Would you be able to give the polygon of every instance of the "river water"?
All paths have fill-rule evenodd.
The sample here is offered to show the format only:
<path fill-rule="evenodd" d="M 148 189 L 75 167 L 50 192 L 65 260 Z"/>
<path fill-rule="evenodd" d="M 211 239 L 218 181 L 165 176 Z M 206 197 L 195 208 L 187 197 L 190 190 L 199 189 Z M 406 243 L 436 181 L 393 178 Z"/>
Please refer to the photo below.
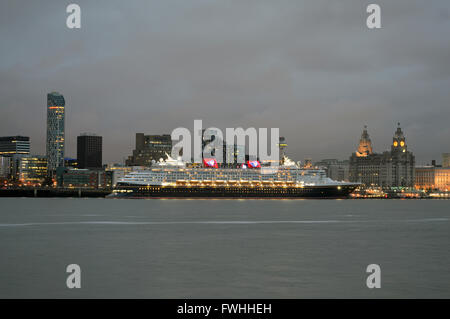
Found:
<path fill-rule="evenodd" d="M 110 298 L 379 298 L 450 298 L 450 200 L 218 200 L 160 199 L 138 200 L 59 198 L 0 198 L 0 298 Z M 81 267 L 81 289 L 68 289 L 66 268 L 71 263 Z M 368 264 L 378 264 L 381 270 L 381 288 L 369 289 L 366 284 Z"/>

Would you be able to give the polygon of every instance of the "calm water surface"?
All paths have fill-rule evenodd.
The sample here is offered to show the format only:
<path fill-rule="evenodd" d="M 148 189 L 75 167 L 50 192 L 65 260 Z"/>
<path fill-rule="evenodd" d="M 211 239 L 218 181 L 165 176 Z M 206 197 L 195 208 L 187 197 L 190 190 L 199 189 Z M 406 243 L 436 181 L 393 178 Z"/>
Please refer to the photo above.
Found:
<path fill-rule="evenodd" d="M 39 298 L 55 297 L 64 298 L 140 297 L 145 298 L 367 298 L 450 298 L 450 201 L 440 200 L 151 200 L 0 198 L 0 297 Z M 66 286 L 66 265 L 76 263 L 82 268 L 82 288 L 69 290 Z M 366 266 L 373 263 L 380 265 L 382 274 L 382 289 L 368 289 L 366 285 Z"/>

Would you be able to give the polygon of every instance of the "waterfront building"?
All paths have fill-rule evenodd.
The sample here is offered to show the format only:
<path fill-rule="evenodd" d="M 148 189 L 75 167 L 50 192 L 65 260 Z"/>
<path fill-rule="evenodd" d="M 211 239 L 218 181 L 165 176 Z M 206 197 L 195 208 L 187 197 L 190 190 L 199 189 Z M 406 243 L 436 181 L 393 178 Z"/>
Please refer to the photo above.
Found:
<path fill-rule="evenodd" d="M 400 127 L 400 122 L 393 137 L 390 151 L 386 151 L 382 153 L 374 153 L 369 135 L 365 126 L 357 151 L 351 155 L 349 163 L 349 177 L 350 181 L 363 183 L 367 186 L 396 187 L 410 187 L 414 186 L 414 175 L 415 157 L 407 148 L 406 139 Z"/>
<path fill-rule="evenodd" d="M 314 166 L 325 170 L 328 177 L 333 180 L 340 181 L 349 181 L 349 161 L 345 160 L 341 161 L 337 159 L 324 159 L 315 163 Z"/>
<path fill-rule="evenodd" d="M 47 157 L 40 155 L 14 155 L 11 159 L 11 175 L 12 179 L 24 184 L 35 185 L 39 184 L 43 182 L 47 175 Z"/>
<path fill-rule="evenodd" d="M 57 180 L 58 186 L 66 188 L 87 188 L 91 189 L 112 188 L 112 177 L 113 173 L 110 171 L 91 169 L 74 169 L 61 167 L 57 169 Z"/>
<path fill-rule="evenodd" d="M 161 158 L 166 160 L 167 154 L 170 155 L 172 150 L 172 144 L 171 135 L 167 134 L 161 135 L 144 135 L 144 133 L 136 133 L 136 145 L 132 155 L 126 160 L 126 166 L 151 166 L 152 161 L 158 162 Z"/>
<path fill-rule="evenodd" d="M 450 191 L 450 167 L 425 166 L 415 167 L 415 188 L 420 189 L 429 190 Z"/>
<path fill-rule="evenodd" d="M 64 166 L 65 136 L 65 99 L 59 92 L 52 92 L 47 95 L 47 129 L 46 152 L 48 163 L 48 173 L 52 175 L 56 169 L 56 168 Z"/>
<path fill-rule="evenodd" d="M 17 154 L 30 154 L 30 138 L 25 136 L 5 136 L 0 138 L 0 155 L 7 156 L 11 156 Z"/>
<path fill-rule="evenodd" d="M 443 153 L 442 156 L 442 167 L 445 168 L 450 168 L 450 153 Z"/>
<path fill-rule="evenodd" d="M 11 164 L 11 157 L 9 156 L 0 156 L 0 179 L 5 180 L 10 178 Z"/>
<path fill-rule="evenodd" d="M 78 168 L 83 169 L 87 168 L 98 169 L 102 168 L 102 137 L 93 134 L 84 133 L 77 137 L 77 152 Z"/>

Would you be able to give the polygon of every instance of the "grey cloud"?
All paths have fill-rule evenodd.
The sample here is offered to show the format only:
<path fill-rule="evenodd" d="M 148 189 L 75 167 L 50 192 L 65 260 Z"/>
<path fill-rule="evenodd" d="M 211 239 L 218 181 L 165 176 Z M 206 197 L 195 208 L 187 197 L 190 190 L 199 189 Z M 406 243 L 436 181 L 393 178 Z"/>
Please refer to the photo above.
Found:
<path fill-rule="evenodd" d="M 289 144 L 288 153 L 294 158 L 347 158 L 355 148 L 363 125 L 367 124 L 377 151 L 387 149 L 398 120 L 402 123 L 410 146 L 420 162 L 427 162 L 450 150 L 448 122 L 450 118 L 450 41 L 448 37 L 450 26 L 448 1 L 374 1 L 381 5 L 383 29 L 369 31 L 365 26 L 365 6 L 373 1 L 220 1 L 198 0 L 134 1 L 76 1 L 82 8 L 82 29 L 75 31 L 65 28 L 65 3 L 58 1 L 2 1 L 0 15 L 1 56 L 0 67 L 0 135 L 23 134 L 32 136 L 33 153 L 45 152 L 45 94 L 53 89 L 62 92 L 67 99 L 67 154 L 75 156 L 75 136 L 84 131 L 94 131 L 104 136 L 106 161 L 119 161 L 132 151 L 135 132 L 169 133 L 177 126 L 192 128 L 194 119 L 204 119 L 204 126 L 231 127 L 280 127 Z"/>

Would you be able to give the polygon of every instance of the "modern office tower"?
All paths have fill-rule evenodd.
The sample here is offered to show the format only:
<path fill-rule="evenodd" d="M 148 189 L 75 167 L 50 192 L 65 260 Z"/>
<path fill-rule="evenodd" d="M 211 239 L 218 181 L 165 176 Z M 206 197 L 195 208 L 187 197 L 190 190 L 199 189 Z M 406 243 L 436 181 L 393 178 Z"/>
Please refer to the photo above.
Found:
<path fill-rule="evenodd" d="M 369 137 L 365 128 L 357 151 L 350 156 L 349 179 L 353 182 L 361 182 L 367 186 L 398 187 L 410 187 L 414 186 L 414 174 L 415 158 L 413 154 L 407 150 L 406 139 L 400 127 L 400 123 L 398 123 L 398 127 L 393 137 L 393 141 L 391 145 L 391 151 L 387 151 L 382 153 L 373 153 Z"/>
<path fill-rule="evenodd" d="M 29 154 L 30 152 L 30 139 L 29 137 L 21 136 L 7 136 L 5 137 L 0 137 L 0 155 L 7 156 L 9 156 L 17 154 Z"/>
<path fill-rule="evenodd" d="M 13 179 L 25 184 L 30 184 L 34 185 L 43 182 L 47 175 L 47 160 L 45 156 L 37 155 L 14 155 L 12 158 L 12 175 Z"/>
<path fill-rule="evenodd" d="M 89 168 L 89 169 L 102 168 L 102 137 L 93 134 L 84 133 L 77 137 L 77 154 L 78 168 L 82 169 Z"/>
<path fill-rule="evenodd" d="M 150 166 L 152 163 L 152 161 L 159 161 L 162 157 L 162 159 L 166 159 L 168 154 L 170 156 L 172 149 L 172 144 L 171 135 L 167 134 L 163 135 L 144 135 L 144 133 L 136 133 L 136 147 L 132 154 L 126 161 L 126 166 Z"/>
<path fill-rule="evenodd" d="M 450 168 L 450 153 L 443 153 L 442 156 L 442 167 L 445 168 Z"/>
<path fill-rule="evenodd" d="M 64 167 L 65 132 L 65 101 L 63 96 L 57 92 L 52 92 L 47 95 L 47 129 L 46 152 L 48 163 L 48 173 L 53 175 L 57 167 Z"/>

